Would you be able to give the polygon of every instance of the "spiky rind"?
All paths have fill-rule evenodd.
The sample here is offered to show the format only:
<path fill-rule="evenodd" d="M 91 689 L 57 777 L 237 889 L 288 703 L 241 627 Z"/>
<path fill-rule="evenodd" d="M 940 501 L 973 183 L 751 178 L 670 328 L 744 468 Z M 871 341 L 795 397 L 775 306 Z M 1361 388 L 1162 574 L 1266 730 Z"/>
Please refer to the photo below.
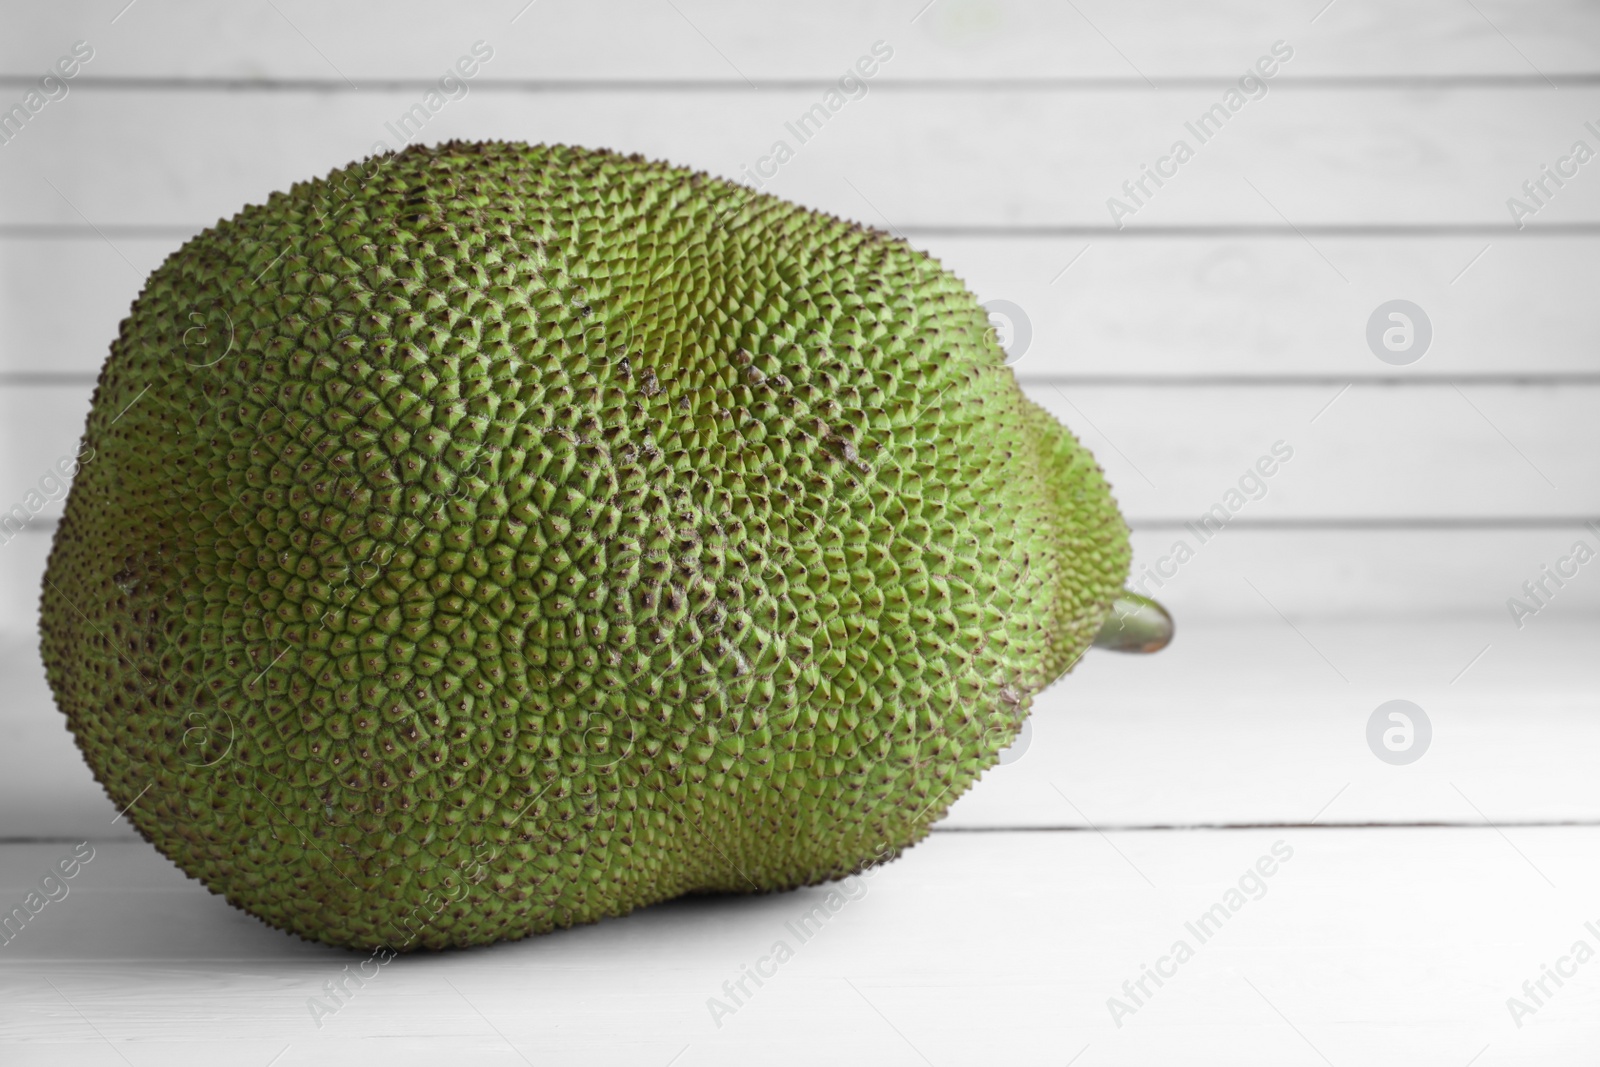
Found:
<path fill-rule="evenodd" d="M 1086 648 L 1128 570 L 1127 533 L 1093 458 L 1018 389 L 975 299 L 956 278 L 900 240 L 696 173 L 613 153 L 501 143 L 451 143 L 377 158 L 276 195 L 191 240 L 152 275 L 110 353 L 88 419 L 85 456 L 51 552 L 43 597 L 43 651 L 51 686 L 93 771 L 140 831 L 189 874 L 274 926 L 341 946 L 444 947 L 526 936 L 697 891 L 777 890 L 841 876 L 913 844 L 1015 736 L 1032 698 Z"/>

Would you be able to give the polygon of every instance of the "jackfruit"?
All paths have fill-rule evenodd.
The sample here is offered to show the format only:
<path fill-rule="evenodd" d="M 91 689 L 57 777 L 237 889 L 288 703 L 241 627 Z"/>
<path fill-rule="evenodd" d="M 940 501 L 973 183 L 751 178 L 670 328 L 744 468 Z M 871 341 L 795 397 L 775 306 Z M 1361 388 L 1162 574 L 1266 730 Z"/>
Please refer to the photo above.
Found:
<path fill-rule="evenodd" d="M 90 768 L 139 832 L 188 874 L 270 925 L 334 946 L 408 948 L 474 945 L 589 922 L 688 893 L 781 890 L 845 876 L 912 846 L 1016 736 L 1036 694 L 1073 666 L 1108 616 L 1129 567 L 1128 534 L 1100 469 L 1072 435 L 1020 392 L 981 306 L 958 279 L 902 240 L 724 181 L 639 157 L 569 147 L 455 142 L 379 156 L 274 195 L 193 238 L 152 273 L 114 343 L 95 390 L 79 470 L 54 541 L 42 594 L 42 650 L 51 686 Z"/>

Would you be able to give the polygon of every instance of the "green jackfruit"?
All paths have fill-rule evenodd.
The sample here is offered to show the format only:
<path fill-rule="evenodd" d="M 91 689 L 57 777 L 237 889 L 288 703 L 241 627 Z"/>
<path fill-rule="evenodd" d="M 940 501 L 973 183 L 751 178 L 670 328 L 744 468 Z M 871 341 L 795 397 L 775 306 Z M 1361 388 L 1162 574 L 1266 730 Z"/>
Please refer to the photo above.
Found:
<path fill-rule="evenodd" d="M 273 196 L 192 239 L 152 274 L 111 349 L 88 418 L 83 462 L 54 541 L 42 596 L 43 653 L 52 689 L 93 772 L 140 833 L 189 874 L 270 925 L 337 946 L 431 948 L 524 937 L 695 892 L 777 890 L 842 877 L 913 845 L 1015 737 L 1036 693 L 1074 665 L 1105 619 L 1128 571 L 1127 531 L 1093 457 L 1017 387 L 983 310 L 958 279 L 901 240 L 721 180 L 632 156 L 562 147 L 451 143 L 373 159 Z"/>

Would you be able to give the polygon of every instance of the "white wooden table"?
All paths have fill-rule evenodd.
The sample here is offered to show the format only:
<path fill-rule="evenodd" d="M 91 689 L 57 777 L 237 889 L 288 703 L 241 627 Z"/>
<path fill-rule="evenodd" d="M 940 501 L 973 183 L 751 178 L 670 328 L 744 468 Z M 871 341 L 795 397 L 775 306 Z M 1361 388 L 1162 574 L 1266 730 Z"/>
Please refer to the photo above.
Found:
<path fill-rule="evenodd" d="M 669 1064 L 806 1063 L 982 1064 L 1593 1064 L 1600 1008 L 1600 965 L 1592 961 L 1517 1029 L 1504 1002 L 1578 941 L 1600 942 L 1585 926 L 1600 888 L 1600 831 L 1590 828 L 1514 829 L 1510 843 L 1493 829 L 1260 829 L 1219 832 L 1174 831 L 941 833 L 876 875 L 803 943 L 791 930 L 826 891 L 673 903 L 597 926 L 471 952 L 405 957 L 386 964 L 330 1013 L 308 1006 L 364 958 L 289 940 L 207 895 L 138 843 L 101 844 L 73 892 L 5 951 L 6 1063 L 267 1064 L 370 1062 Z M 1186 928 L 1279 841 L 1293 856 L 1205 943 Z M 1194 950 L 1116 1026 L 1106 1001 L 1139 1002 L 1123 990 L 1182 939 Z M 724 990 L 779 941 L 795 953 L 741 1003 Z M 63 845 L 7 845 L 7 871 L 44 868 Z M 1517 852 L 1533 856 L 1554 887 Z M 711 997 L 733 1009 L 713 1015 Z"/>
<path fill-rule="evenodd" d="M 849 889 L 825 921 L 804 918 L 829 892 L 686 900 L 559 935 L 479 950 L 398 958 L 337 1003 L 324 990 L 366 957 L 296 941 L 227 906 L 120 828 L 109 800 L 78 790 L 76 820 L 93 831 L 94 858 L 0 955 L 0 1043 L 7 1063 L 262 1064 L 335 1063 L 376 1054 L 399 1062 L 693 1064 L 853 1062 L 1065 1064 L 1592 1064 L 1600 1034 L 1600 961 L 1583 967 L 1518 1027 L 1506 1003 L 1581 940 L 1600 950 L 1600 908 L 1599 669 L 1591 655 L 1600 626 L 1571 625 L 1498 661 L 1484 656 L 1476 686 L 1449 685 L 1480 635 L 1463 626 L 1301 625 L 1352 680 L 1341 684 L 1288 626 L 1275 623 L 1200 628 L 1154 660 L 1096 657 L 1043 700 L 1028 750 L 990 773 L 928 841 Z M 1372 707 L 1400 693 L 1429 711 L 1435 739 L 1421 761 L 1397 768 L 1374 758 L 1363 734 Z M 62 835 L 0 845 L 0 903 L 14 904 L 75 842 Z M 74 770 L 67 734 L 36 705 L 52 727 L 29 742 L 34 762 Z M 737 1002 L 726 991 L 782 940 L 794 954 Z M 1383 650 L 1399 641 L 1415 646 L 1418 674 L 1408 686 Z M 1123 991 L 1157 965 L 1175 974 L 1162 985 Z M 1275 848 L 1292 853 L 1264 878 L 1249 875 Z M 1216 903 L 1239 905 L 1227 918 L 1190 930 Z M 1182 939 L 1194 957 L 1164 960 Z M 7 795 L 6 811 L 26 810 L 26 798 Z"/>

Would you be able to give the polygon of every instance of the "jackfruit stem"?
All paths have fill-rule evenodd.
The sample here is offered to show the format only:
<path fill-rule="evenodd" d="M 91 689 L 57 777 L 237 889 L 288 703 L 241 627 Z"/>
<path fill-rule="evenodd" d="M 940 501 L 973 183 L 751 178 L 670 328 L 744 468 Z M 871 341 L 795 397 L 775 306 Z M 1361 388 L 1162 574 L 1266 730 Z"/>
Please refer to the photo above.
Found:
<path fill-rule="evenodd" d="M 1111 612 L 1092 642 L 1095 647 L 1121 652 L 1147 654 L 1159 651 L 1171 642 L 1175 630 L 1174 621 L 1165 608 L 1153 599 L 1126 590 L 1113 601 Z"/>

